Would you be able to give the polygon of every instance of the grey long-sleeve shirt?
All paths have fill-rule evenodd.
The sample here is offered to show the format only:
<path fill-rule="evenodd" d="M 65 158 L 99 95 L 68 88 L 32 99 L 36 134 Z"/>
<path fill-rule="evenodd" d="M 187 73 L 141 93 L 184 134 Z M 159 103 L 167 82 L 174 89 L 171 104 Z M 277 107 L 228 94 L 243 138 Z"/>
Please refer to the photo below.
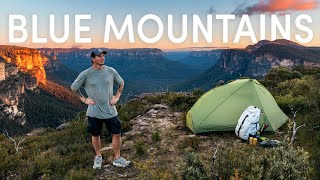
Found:
<path fill-rule="evenodd" d="M 97 70 L 91 67 L 81 72 L 74 82 L 73 82 L 70 89 L 78 91 L 83 86 L 89 98 L 93 99 L 96 103 L 93 105 L 88 105 L 87 111 L 86 115 L 92 117 L 102 119 L 106 119 L 114 117 L 118 114 L 115 105 L 111 106 L 110 101 L 113 95 L 113 86 L 114 82 L 120 85 L 124 82 L 123 80 L 114 68 L 103 65 L 103 69 Z"/>

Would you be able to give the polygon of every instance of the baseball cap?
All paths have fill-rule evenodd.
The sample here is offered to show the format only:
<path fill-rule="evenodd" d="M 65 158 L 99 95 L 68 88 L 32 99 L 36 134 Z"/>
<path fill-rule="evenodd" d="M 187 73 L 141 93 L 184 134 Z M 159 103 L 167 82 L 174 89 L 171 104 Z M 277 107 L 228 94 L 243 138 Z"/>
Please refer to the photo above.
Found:
<path fill-rule="evenodd" d="M 99 48 L 98 49 L 94 49 L 91 54 L 91 58 L 92 56 L 93 58 L 101 53 L 105 54 L 103 55 L 107 54 L 107 51 L 104 51 Z"/>

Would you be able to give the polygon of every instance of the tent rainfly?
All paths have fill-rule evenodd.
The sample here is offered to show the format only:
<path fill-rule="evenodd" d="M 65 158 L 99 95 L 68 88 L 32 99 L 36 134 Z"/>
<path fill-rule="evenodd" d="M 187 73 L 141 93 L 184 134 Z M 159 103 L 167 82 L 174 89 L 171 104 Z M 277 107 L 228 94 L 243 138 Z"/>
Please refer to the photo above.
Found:
<path fill-rule="evenodd" d="M 275 131 L 285 123 L 289 119 L 282 111 L 269 91 L 261 84 L 257 80 L 251 79 L 239 79 L 227 84 L 215 88 L 209 91 L 202 96 L 200 98 L 188 112 L 186 120 L 187 127 L 191 129 L 194 133 L 198 133 L 214 131 L 234 131 L 239 118 L 244 110 L 251 105 L 256 106 L 264 112 L 260 117 L 260 126 L 264 123 L 270 124 L 266 131 Z"/>

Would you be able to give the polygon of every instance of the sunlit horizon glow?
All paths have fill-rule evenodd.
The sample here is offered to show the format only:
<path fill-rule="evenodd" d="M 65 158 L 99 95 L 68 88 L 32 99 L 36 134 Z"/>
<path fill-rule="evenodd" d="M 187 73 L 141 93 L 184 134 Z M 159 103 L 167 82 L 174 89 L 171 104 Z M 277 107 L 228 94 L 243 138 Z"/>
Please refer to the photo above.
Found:
<path fill-rule="evenodd" d="M 33 48 L 70 48 L 75 47 L 84 49 L 89 48 L 100 47 L 114 49 L 141 48 L 157 48 L 165 50 L 170 50 L 207 47 L 218 48 L 244 48 L 249 45 L 256 44 L 251 41 L 249 37 L 241 37 L 239 43 L 233 42 L 240 20 L 239 16 L 234 20 L 230 21 L 228 31 L 229 43 L 222 43 L 222 21 L 213 18 L 213 43 L 207 43 L 201 32 L 199 36 L 199 43 L 192 43 L 192 15 L 195 14 L 199 15 L 204 25 L 206 25 L 206 16 L 211 13 L 214 18 L 216 14 L 246 13 L 250 15 L 250 18 L 257 40 L 260 41 L 260 27 L 259 14 L 266 14 L 266 40 L 271 40 L 270 31 L 270 18 L 271 14 L 277 14 L 284 27 L 284 14 L 291 14 L 290 24 L 291 30 L 290 40 L 305 46 L 320 46 L 320 25 L 319 0 L 286 0 L 282 1 L 270 0 L 257 0 L 249 3 L 248 1 L 244 4 L 235 0 L 216 1 L 210 0 L 204 0 L 200 2 L 195 0 L 173 1 L 165 0 L 157 3 L 143 0 L 134 3 L 128 0 L 120 0 L 116 2 L 110 1 L 106 1 L 102 2 L 95 0 L 89 2 L 83 1 L 75 3 L 70 0 L 66 1 L 59 0 L 55 1 L 50 0 L 45 3 L 39 0 L 35 0 L 27 2 L 20 0 L 11 0 L 13 1 L 3 3 L 4 10 L 0 14 L 0 28 L 0 45 L 11 45 L 28 47 Z M 143 42 L 139 37 L 137 31 L 137 25 L 140 18 L 147 14 L 154 14 L 160 17 L 165 27 L 163 36 L 158 42 L 150 44 Z M 133 18 L 133 23 L 135 42 L 129 43 L 127 30 L 122 40 L 117 40 L 112 32 L 110 35 L 110 43 L 104 43 L 104 39 L 105 19 L 107 14 L 111 14 L 113 17 L 118 29 L 120 29 L 127 14 L 131 14 Z M 20 14 L 25 16 L 27 20 L 27 28 L 29 36 L 26 42 L 22 43 L 8 43 L 8 18 L 10 14 Z M 63 34 L 63 17 L 66 13 L 70 15 L 70 34 L 68 40 L 61 44 L 55 43 L 50 39 L 49 30 L 49 15 L 54 13 L 56 20 L 56 25 L 57 37 Z M 92 43 L 75 43 L 74 36 L 74 14 L 91 14 L 91 20 L 85 20 L 83 24 L 90 27 L 90 32 L 86 33 L 82 33 L 81 37 L 92 37 Z M 177 38 L 181 35 L 182 19 L 183 14 L 188 15 L 188 23 L 187 27 L 188 33 L 187 38 L 184 42 L 176 44 L 170 41 L 167 35 L 167 18 L 168 14 L 172 14 L 174 19 L 174 33 Z M 295 18 L 301 14 L 308 14 L 312 19 L 313 23 L 301 23 L 313 30 L 314 35 L 311 42 L 304 44 L 298 42 L 295 38 L 295 34 L 300 34 L 303 38 L 307 34 L 296 28 L 294 22 Z M 32 43 L 31 38 L 31 20 L 32 14 L 38 15 L 38 27 L 39 37 L 44 37 L 48 38 L 48 43 Z M 158 29 L 154 22 L 149 22 L 145 24 L 144 33 L 148 36 L 152 37 L 156 34 Z M 278 32 L 277 39 L 283 39 Z"/>

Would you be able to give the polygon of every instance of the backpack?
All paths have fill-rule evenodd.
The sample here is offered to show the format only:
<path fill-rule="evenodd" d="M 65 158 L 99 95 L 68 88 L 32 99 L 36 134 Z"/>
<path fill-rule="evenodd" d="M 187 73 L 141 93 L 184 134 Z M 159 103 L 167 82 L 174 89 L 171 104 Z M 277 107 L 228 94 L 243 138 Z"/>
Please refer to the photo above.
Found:
<path fill-rule="evenodd" d="M 249 140 L 248 139 L 250 135 L 254 135 L 258 132 L 260 128 L 259 125 L 259 121 L 261 110 L 258 108 L 254 106 L 249 106 L 242 114 L 239 119 L 237 125 L 235 129 L 235 134 L 242 139 L 247 140 Z"/>

